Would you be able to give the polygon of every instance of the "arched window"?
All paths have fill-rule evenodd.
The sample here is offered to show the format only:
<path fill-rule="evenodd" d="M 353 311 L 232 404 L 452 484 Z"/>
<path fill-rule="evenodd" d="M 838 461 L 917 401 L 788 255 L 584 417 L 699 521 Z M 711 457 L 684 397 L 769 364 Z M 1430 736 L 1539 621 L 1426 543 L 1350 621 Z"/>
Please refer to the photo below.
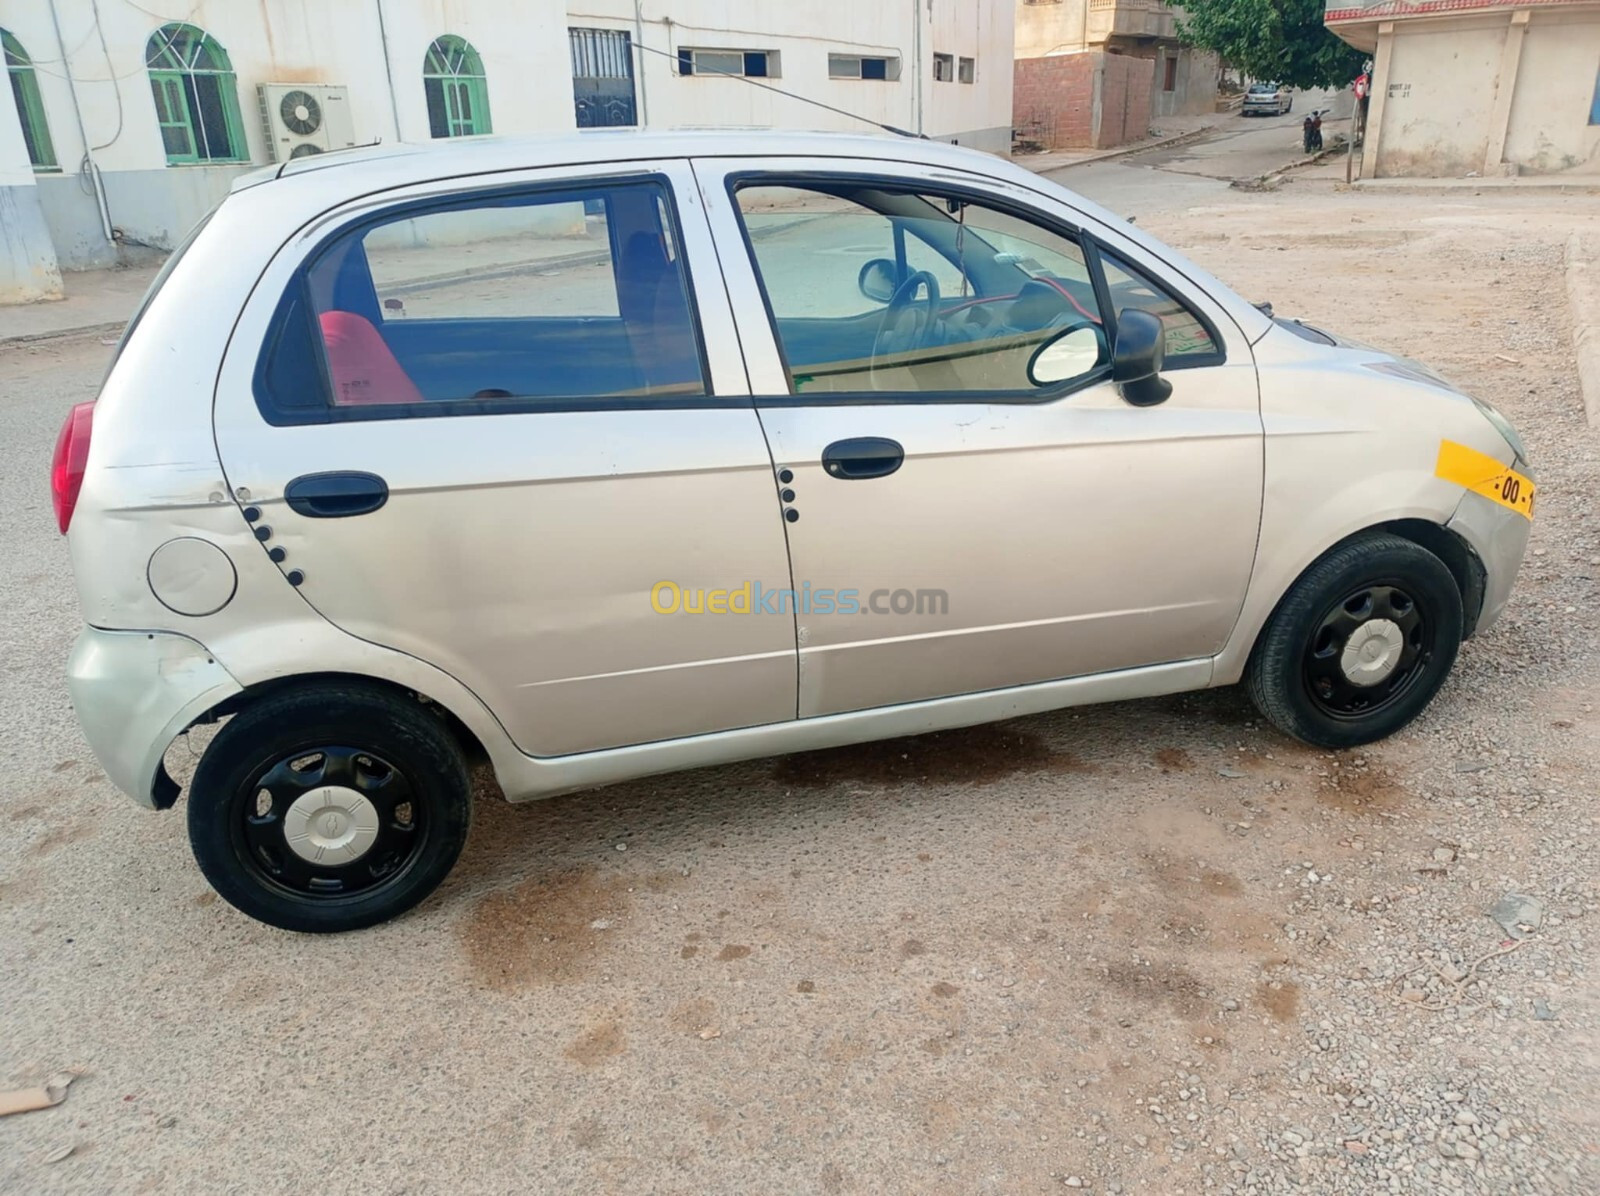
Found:
<path fill-rule="evenodd" d="M 191 25 L 169 24 L 156 31 L 147 44 L 146 59 L 168 164 L 249 160 L 238 103 L 236 78 L 224 48 L 203 31 Z"/>
<path fill-rule="evenodd" d="M 50 137 L 35 73 L 31 60 L 15 37 L 7 31 L 0 29 L 0 44 L 30 161 L 36 171 L 59 169 Z"/>
<path fill-rule="evenodd" d="M 432 42 L 425 58 L 424 83 L 431 137 L 438 138 L 490 133 L 491 129 L 485 72 L 481 58 L 475 49 L 462 38 L 447 34 Z"/>

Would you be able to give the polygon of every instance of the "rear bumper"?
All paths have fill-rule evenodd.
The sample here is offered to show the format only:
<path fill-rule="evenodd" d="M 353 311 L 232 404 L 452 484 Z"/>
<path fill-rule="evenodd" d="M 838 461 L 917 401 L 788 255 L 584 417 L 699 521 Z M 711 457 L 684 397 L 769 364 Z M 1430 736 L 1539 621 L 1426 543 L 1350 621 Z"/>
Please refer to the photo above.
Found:
<path fill-rule="evenodd" d="M 1524 556 L 1531 530 L 1531 520 L 1476 493 L 1468 492 L 1446 526 L 1469 544 L 1482 563 L 1485 573 L 1483 604 L 1472 633 L 1482 632 L 1493 624 L 1507 605 Z"/>
<path fill-rule="evenodd" d="M 67 677 L 71 700 L 85 736 L 110 781 L 140 804 L 154 810 L 172 806 L 178 789 L 162 767 L 162 758 L 175 737 L 218 703 L 243 689 L 199 642 L 174 633 L 107 631 L 87 626 L 80 634 L 69 657 Z"/>

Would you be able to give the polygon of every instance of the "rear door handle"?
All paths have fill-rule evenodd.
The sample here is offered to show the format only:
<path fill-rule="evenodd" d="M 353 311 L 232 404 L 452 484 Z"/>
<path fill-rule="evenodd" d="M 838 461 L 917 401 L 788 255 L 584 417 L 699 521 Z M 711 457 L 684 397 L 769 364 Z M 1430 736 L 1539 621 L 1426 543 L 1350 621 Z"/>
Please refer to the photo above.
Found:
<path fill-rule="evenodd" d="M 338 471 L 303 475 L 289 482 L 285 489 L 285 499 L 290 508 L 300 514 L 313 518 L 340 518 L 371 513 L 385 506 L 389 493 L 385 480 L 374 474 L 355 471 Z"/>
<path fill-rule="evenodd" d="M 898 470 L 904 461 L 904 448 L 897 442 L 887 438 L 863 437 L 834 442 L 825 448 L 822 455 L 822 462 L 827 473 L 842 480 L 862 480 L 889 476 Z"/>

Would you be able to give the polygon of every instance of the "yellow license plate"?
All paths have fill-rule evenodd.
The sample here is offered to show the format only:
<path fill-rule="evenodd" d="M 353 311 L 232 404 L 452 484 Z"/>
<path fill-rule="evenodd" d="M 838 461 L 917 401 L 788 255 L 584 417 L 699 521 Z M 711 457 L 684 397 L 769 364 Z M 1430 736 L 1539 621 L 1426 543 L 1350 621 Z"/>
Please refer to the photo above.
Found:
<path fill-rule="evenodd" d="M 1531 520 L 1536 489 L 1535 483 L 1524 475 L 1502 464 L 1490 456 L 1468 446 L 1447 440 L 1441 442 L 1436 469 L 1437 476 L 1481 495 Z"/>

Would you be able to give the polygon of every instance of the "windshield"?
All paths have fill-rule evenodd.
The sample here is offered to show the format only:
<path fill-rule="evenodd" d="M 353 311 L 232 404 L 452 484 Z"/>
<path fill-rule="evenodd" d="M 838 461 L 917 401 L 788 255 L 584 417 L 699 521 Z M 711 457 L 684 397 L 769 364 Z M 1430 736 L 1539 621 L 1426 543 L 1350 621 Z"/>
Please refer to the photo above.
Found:
<path fill-rule="evenodd" d="M 1278 92 L 1278 85 L 1274 83 L 1258 83 L 1250 85 L 1249 94 L 1266 94 Z"/>

